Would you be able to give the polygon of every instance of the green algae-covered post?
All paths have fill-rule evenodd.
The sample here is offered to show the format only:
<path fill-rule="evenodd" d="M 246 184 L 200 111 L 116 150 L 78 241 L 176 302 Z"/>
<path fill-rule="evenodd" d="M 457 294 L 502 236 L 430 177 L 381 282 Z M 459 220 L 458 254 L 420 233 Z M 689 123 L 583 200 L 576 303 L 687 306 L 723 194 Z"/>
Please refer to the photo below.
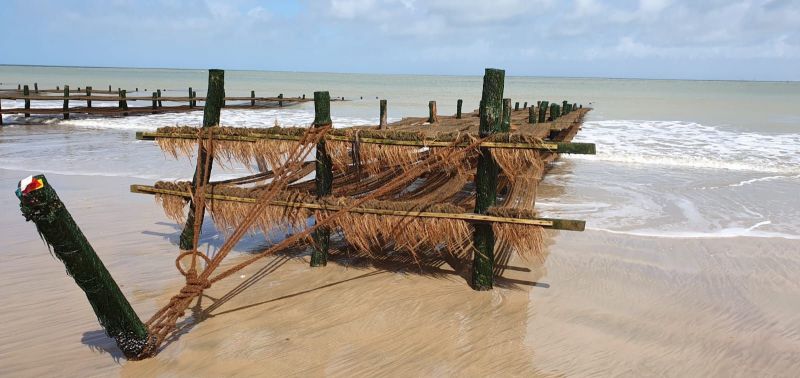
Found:
<path fill-rule="evenodd" d="M 379 101 L 379 112 L 380 116 L 379 121 L 379 129 L 385 129 L 387 126 L 387 117 L 388 119 L 387 112 L 387 99 L 383 99 Z"/>
<path fill-rule="evenodd" d="M 327 153 L 325 140 L 323 139 L 317 143 L 316 158 L 316 173 L 315 177 L 316 191 L 317 199 L 331 194 L 333 177 L 331 156 Z M 330 241 L 330 228 L 326 227 L 320 227 L 313 231 L 314 244 L 311 253 L 311 257 L 310 266 L 315 267 L 325 266 L 327 263 L 328 252 Z M 314 92 L 315 116 L 314 127 L 324 127 L 332 124 L 330 113 L 330 93 L 326 91 Z"/>
<path fill-rule="evenodd" d="M 549 103 L 548 101 L 541 101 L 539 106 L 539 110 L 538 121 L 539 123 L 543 123 L 547 121 L 546 115 Z"/>
<path fill-rule="evenodd" d="M 28 97 L 30 94 L 28 85 L 24 85 L 23 90 L 23 96 L 25 97 L 24 104 L 24 109 L 29 111 L 30 107 L 30 100 Z M 30 113 L 24 113 L 24 117 L 30 117 Z"/>
<path fill-rule="evenodd" d="M 208 77 L 208 90 L 204 107 L 203 128 L 218 126 L 220 121 L 220 114 L 225 95 L 224 84 L 224 70 L 214 69 L 210 69 Z M 180 250 L 192 250 L 193 246 L 194 232 L 194 225 L 196 221 L 199 225 L 201 230 L 204 217 L 204 213 L 199 213 L 199 219 L 195 220 L 195 203 L 191 201 L 189 210 L 184 228 L 180 236 Z M 198 178 L 203 179 L 206 175 L 210 176 L 213 163 L 213 156 L 208 154 L 205 148 L 199 148 L 198 161 L 198 165 L 192 180 L 192 189 L 196 188 Z M 209 173 L 204 171 L 207 164 L 209 168 Z"/>
<path fill-rule="evenodd" d="M 561 102 L 563 103 L 562 104 L 561 108 L 563 111 L 563 115 L 567 114 L 568 103 L 569 102 L 565 100 Z"/>
<path fill-rule="evenodd" d="M 494 69 L 486 69 L 483 84 L 482 100 L 481 100 L 479 133 L 482 138 L 503 130 L 503 110 L 504 70 Z M 491 223 L 475 223 L 473 231 L 473 238 L 474 250 L 472 270 L 472 289 L 481 291 L 492 289 L 493 285 L 494 236 Z M 476 191 L 475 214 L 485 214 L 490 206 L 494 205 L 496 201 L 497 179 L 499 169 L 491 154 L 491 149 L 481 146 L 477 166 L 475 181 Z"/>
<path fill-rule="evenodd" d="M 64 87 L 64 91 L 63 110 L 62 108 L 63 114 L 63 119 L 69 119 L 69 85 L 65 85 Z"/>
<path fill-rule="evenodd" d="M 430 123 L 437 123 L 438 121 L 437 108 L 436 101 L 429 101 L 429 116 L 427 122 Z"/>
<path fill-rule="evenodd" d="M 520 104 L 519 102 L 515 102 L 514 110 L 517 111 L 520 109 Z"/>
<path fill-rule="evenodd" d="M 463 101 L 462 99 L 458 99 L 457 102 L 457 108 L 456 117 L 457 119 L 461 119 L 462 117 L 462 111 Z"/>
<path fill-rule="evenodd" d="M 127 90 L 123 89 L 121 92 L 122 99 L 122 107 L 125 112 L 123 114 L 124 116 L 128 116 L 128 111 L 127 113 L 128 108 L 127 97 Z"/>
<path fill-rule="evenodd" d="M 530 107 L 529 109 L 528 107 L 529 112 L 528 117 L 528 123 L 533 124 L 535 124 L 536 120 L 536 115 L 534 107 Z"/>
<path fill-rule="evenodd" d="M 510 131 L 511 108 L 511 98 L 503 99 L 503 110 L 501 128 L 501 132 L 506 132 Z"/>
<path fill-rule="evenodd" d="M 40 235 L 56 257 L 64 263 L 67 272 L 84 292 L 106 334 L 114 339 L 126 357 L 130 359 L 135 358 L 141 353 L 148 339 L 147 330 L 90 244 L 87 240 L 43 174 L 29 177 L 19 182 L 16 194 L 20 201 L 20 209 L 26 220 L 34 223 Z M 65 290 L 60 287 L 56 290 Z"/>

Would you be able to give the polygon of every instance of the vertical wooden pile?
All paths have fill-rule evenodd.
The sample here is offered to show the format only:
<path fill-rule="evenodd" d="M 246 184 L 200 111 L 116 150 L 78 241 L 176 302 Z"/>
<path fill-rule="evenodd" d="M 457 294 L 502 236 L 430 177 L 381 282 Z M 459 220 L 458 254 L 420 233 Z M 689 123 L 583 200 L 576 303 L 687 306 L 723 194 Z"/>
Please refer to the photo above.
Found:
<path fill-rule="evenodd" d="M 316 174 L 315 181 L 317 198 L 321 198 L 331 194 L 333 178 L 331 157 L 327 152 L 325 139 L 323 138 L 318 142 L 316 152 Z M 310 265 L 314 267 L 326 266 L 327 260 L 331 230 L 327 227 L 320 227 L 313 231 L 313 237 L 314 245 L 312 251 Z M 330 93 L 326 91 L 314 92 L 315 116 L 314 127 L 324 127 L 332 124 L 330 113 Z M 385 105 L 385 100 L 381 102 L 383 110 Z"/>
<path fill-rule="evenodd" d="M 480 122 L 479 133 L 482 138 L 497 132 L 508 131 L 503 129 L 503 112 L 504 70 L 494 69 L 486 69 L 483 84 L 483 88 L 480 111 Z M 494 235 L 491 223 L 475 223 L 473 231 L 473 238 L 474 250 L 472 270 L 472 286 L 474 290 L 484 291 L 492 289 L 493 285 Z M 499 168 L 493 157 L 490 148 L 481 147 L 478 159 L 475 180 L 476 191 L 475 214 L 486 214 L 488 209 L 496 203 L 497 180 Z"/>
<path fill-rule="evenodd" d="M 203 128 L 218 126 L 220 122 L 220 114 L 225 95 L 224 86 L 224 70 L 214 69 L 210 69 L 208 79 L 208 91 L 204 108 Z M 194 227 L 196 221 L 199 225 L 201 230 L 204 216 L 204 213 L 199 214 L 199 219 L 195 219 L 195 204 L 191 202 L 185 225 L 180 237 L 180 249 L 185 251 L 193 249 Z M 213 165 L 212 156 L 206 151 L 205 146 L 199 146 L 198 165 L 192 180 L 193 192 L 196 187 L 198 178 L 202 179 L 207 174 L 210 178 L 210 172 Z M 209 168 L 209 173 L 204 172 L 207 164 Z"/>

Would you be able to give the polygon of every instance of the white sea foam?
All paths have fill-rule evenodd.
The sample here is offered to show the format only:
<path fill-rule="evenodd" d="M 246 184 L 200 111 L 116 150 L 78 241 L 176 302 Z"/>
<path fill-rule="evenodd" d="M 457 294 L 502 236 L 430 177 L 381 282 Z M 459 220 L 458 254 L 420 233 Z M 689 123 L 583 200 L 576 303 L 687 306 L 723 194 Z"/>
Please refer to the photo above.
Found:
<path fill-rule="evenodd" d="M 771 224 L 771 221 L 763 221 L 748 227 L 730 227 L 722 229 L 705 232 L 687 231 L 669 231 L 650 229 L 624 230 L 616 230 L 601 228 L 586 227 L 587 230 L 598 231 L 616 234 L 647 237 L 664 238 L 720 238 L 743 237 L 774 238 L 779 238 L 793 240 L 800 240 L 800 235 L 788 234 L 787 233 L 763 231 L 757 229 L 762 226 Z"/>
<path fill-rule="evenodd" d="M 726 187 L 740 187 L 760 182 L 764 182 L 785 179 L 800 179 L 800 174 L 796 175 L 780 175 L 763 177 L 745 180 L 740 181 L 736 183 L 722 186 L 718 186 L 702 187 L 699 189 L 704 190 L 718 189 Z"/>
<path fill-rule="evenodd" d="M 590 121 L 585 123 L 575 141 L 592 142 L 597 144 L 597 155 L 571 155 L 571 159 L 589 159 L 643 165 L 662 165 L 692 168 L 718 169 L 796 174 L 800 173 L 800 133 L 768 134 L 730 131 L 717 127 L 688 122 L 663 121 L 609 120 L 607 121 Z"/>

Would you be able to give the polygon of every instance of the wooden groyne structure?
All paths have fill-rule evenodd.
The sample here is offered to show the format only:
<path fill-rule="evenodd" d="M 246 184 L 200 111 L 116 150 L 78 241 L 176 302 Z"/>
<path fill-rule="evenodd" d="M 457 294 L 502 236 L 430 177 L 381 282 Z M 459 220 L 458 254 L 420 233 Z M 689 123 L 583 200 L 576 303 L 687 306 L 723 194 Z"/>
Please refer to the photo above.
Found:
<path fill-rule="evenodd" d="M 203 110 L 206 98 L 198 95 L 193 88 L 189 86 L 187 96 L 163 96 L 161 88 L 152 92 L 150 96 L 128 96 L 128 90 L 119 88 L 113 92 L 110 85 L 107 90 L 96 90 L 89 86 L 72 90 L 68 84 L 54 89 L 40 89 L 36 83 L 32 91 L 28 85 L 21 86 L 17 90 L 11 89 L 0 90 L 0 125 L 3 124 L 2 115 L 23 114 L 25 118 L 35 115 L 54 115 L 69 119 L 71 113 L 95 116 L 122 116 L 189 112 Z M 232 96 L 223 98 L 223 108 L 230 109 L 258 110 L 284 107 L 310 101 L 305 94 L 294 97 L 285 97 L 282 93 L 272 97 L 256 97 L 256 90 L 250 90 L 250 96 Z M 23 107 L 2 108 L 2 100 L 23 101 Z M 31 107 L 31 101 L 45 102 L 47 107 Z M 115 103 L 117 106 L 97 106 L 98 103 Z M 163 102 L 170 102 L 175 104 L 165 106 Z M 136 102 L 143 104 L 134 106 Z M 137 87 L 134 92 L 139 92 Z"/>
<path fill-rule="evenodd" d="M 85 289 L 102 325 L 130 360 L 154 356 L 179 330 L 177 324 L 191 304 L 214 284 L 263 259 L 291 248 L 307 247 L 311 267 L 325 267 L 336 246 L 377 258 L 401 253 L 421 265 L 430 260 L 444 260 L 456 270 L 469 271 L 471 288 L 478 291 L 490 290 L 512 255 L 543 262 L 545 229 L 584 231 L 585 221 L 542 217 L 535 210 L 537 186 L 550 163 L 564 153 L 595 154 L 595 144 L 572 142 L 589 110 L 576 103 L 540 101 L 529 107 L 504 98 L 505 71 L 486 68 L 479 109 L 465 113 L 460 99 L 454 115 L 438 115 L 436 102 L 429 102 L 427 117 L 413 117 L 390 123 L 386 122 L 387 101 L 380 101 L 379 125 L 333 128 L 329 92 L 314 92 L 314 122 L 308 127 L 241 128 L 220 126 L 220 112 L 224 103 L 224 71 L 210 70 L 202 127 L 176 126 L 136 134 L 137 139 L 154 141 L 164 152 L 175 157 L 197 157 L 192 181 L 160 181 L 150 185 L 131 185 L 131 192 L 153 195 L 169 217 L 183 224 L 176 260 L 177 271 L 186 278 L 182 289 L 144 323 L 140 321 L 43 176 L 33 176 L 21 181 L 17 192 L 25 218 L 33 222 L 81 286 L 85 276 L 95 270 L 102 286 Z M 266 236 L 279 229 L 287 236 L 258 251 L 226 265 L 225 258 L 246 233 L 259 232 Z M 201 226 L 207 212 L 226 240 L 212 256 L 198 249 Z M 238 162 L 254 169 L 251 175 L 213 182 L 210 177 L 216 163 Z"/>

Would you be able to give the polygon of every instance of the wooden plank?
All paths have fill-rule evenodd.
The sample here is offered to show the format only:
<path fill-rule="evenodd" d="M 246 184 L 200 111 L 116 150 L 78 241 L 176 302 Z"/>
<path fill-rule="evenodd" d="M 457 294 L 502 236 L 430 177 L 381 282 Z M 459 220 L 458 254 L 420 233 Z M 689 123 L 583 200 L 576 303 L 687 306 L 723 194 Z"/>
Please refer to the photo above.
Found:
<path fill-rule="evenodd" d="M 577 231 L 584 231 L 586 221 L 550 218 L 515 218 L 469 213 L 450 213 L 375 209 L 359 207 L 350 210 L 350 212 L 364 214 L 386 215 L 406 217 L 439 218 L 461 220 L 480 223 L 503 223 L 540 226 L 550 229 Z M 341 206 L 299 202 L 281 201 L 273 200 L 269 204 L 273 206 L 294 207 L 335 212 L 341 210 Z M 129 187 L 132 193 L 155 195 L 160 194 L 191 198 L 191 194 L 187 192 L 159 189 L 152 186 L 134 184 Z M 258 199 L 252 198 L 228 196 L 208 193 L 205 198 L 210 199 L 246 203 L 256 203 Z"/>
<path fill-rule="evenodd" d="M 487 142 L 483 142 L 480 146 L 490 148 L 535 149 L 551 152 L 575 154 L 596 154 L 596 148 L 594 143 L 554 142 L 531 143 Z M 359 143 L 423 147 L 449 147 L 454 146 L 453 142 L 441 141 L 420 141 L 371 138 L 359 138 Z M 253 133 L 249 136 L 223 135 L 214 135 L 214 140 L 254 142 L 260 139 L 299 140 L 300 136 L 295 136 L 276 134 L 269 134 Z M 197 139 L 197 135 L 151 132 L 136 132 L 136 140 L 153 140 L 160 138 Z M 325 140 L 351 141 L 349 137 L 338 135 L 326 135 Z M 460 147 L 467 146 L 466 142 L 454 145 Z"/>

